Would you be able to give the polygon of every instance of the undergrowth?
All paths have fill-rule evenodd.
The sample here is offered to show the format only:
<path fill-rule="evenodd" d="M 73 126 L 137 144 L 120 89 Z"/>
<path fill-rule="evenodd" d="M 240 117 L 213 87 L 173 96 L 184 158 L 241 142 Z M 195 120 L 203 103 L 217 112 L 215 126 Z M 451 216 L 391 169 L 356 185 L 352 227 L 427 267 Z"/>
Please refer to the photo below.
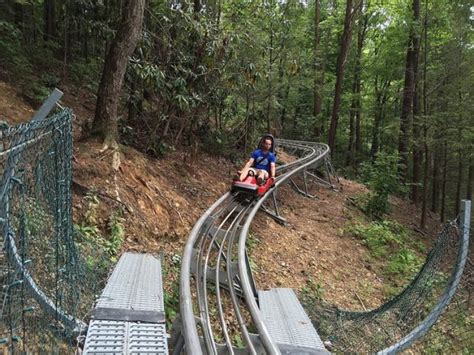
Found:
<path fill-rule="evenodd" d="M 312 304 L 316 302 L 316 301 L 320 301 L 323 300 L 325 290 L 322 284 L 322 282 L 317 282 L 313 280 L 315 279 L 309 278 L 308 279 L 305 285 L 301 288 L 300 293 L 300 298 L 302 299 L 303 303 Z"/>
<path fill-rule="evenodd" d="M 370 189 L 370 193 L 357 197 L 356 202 L 361 209 L 367 214 L 372 217 L 381 218 L 391 211 L 389 197 L 396 193 L 404 193 L 405 190 L 400 183 L 398 176 L 398 171 L 399 159 L 397 155 L 391 155 L 383 153 L 378 153 L 374 162 L 366 163 L 362 164 L 362 182 Z"/>
<path fill-rule="evenodd" d="M 125 232 L 123 210 L 114 211 L 108 216 L 105 228 L 105 233 L 102 232 L 99 223 L 98 213 L 100 202 L 96 193 L 93 191 L 86 195 L 85 199 L 88 205 L 87 209 L 84 215 L 84 219 L 81 223 L 74 225 L 74 228 L 79 247 L 82 253 L 86 258 L 86 264 L 90 270 L 98 269 L 108 269 L 112 264 L 116 262 L 124 240 Z"/>
<path fill-rule="evenodd" d="M 419 252 L 423 250 L 419 243 L 414 242 L 410 236 L 406 228 L 397 222 L 385 220 L 373 221 L 367 224 L 364 224 L 358 221 L 346 227 L 346 232 L 360 239 L 365 246 L 369 249 L 371 257 L 380 261 L 385 261 L 385 273 L 390 276 L 405 278 L 414 274 L 419 270 L 423 262 L 423 258 L 419 256 Z"/>
<path fill-rule="evenodd" d="M 175 254 L 169 258 L 164 258 L 163 267 L 163 280 L 167 280 L 167 285 L 166 289 L 164 293 L 164 303 L 167 325 L 167 329 L 172 329 L 172 325 L 179 311 L 179 279 L 181 264 L 181 259 L 180 255 Z"/>

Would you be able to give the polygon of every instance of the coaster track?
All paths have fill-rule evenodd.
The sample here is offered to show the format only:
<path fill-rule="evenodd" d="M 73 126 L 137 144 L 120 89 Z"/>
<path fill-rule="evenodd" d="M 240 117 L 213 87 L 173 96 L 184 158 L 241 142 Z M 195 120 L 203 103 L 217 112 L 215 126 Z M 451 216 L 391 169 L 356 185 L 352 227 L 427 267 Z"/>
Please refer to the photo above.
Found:
<path fill-rule="evenodd" d="M 243 351 L 232 344 L 229 328 L 230 324 L 227 318 L 232 313 L 239 327 L 233 329 L 234 337 L 237 330 L 246 346 L 245 351 L 252 354 L 262 353 L 279 354 L 280 352 L 260 317 L 257 301 L 257 292 L 253 279 L 246 250 L 246 243 L 250 226 L 258 210 L 263 207 L 269 212 L 263 203 L 272 195 L 276 213 L 269 213 L 278 220 L 282 220 L 278 213 L 275 195 L 277 190 L 282 184 L 290 182 L 295 175 L 303 173 L 305 186 L 305 190 L 297 189 L 302 193 L 308 195 L 305 171 L 317 168 L 325 164 L 329 168 L 329 148 L 325 144 L 287 140 L 275 140 L 280 149 L 300 157 L 294 161 L 278 166 L 275 185 L 267 194 L 260 198 L 251 197 L 242 192 L 226 193 L 213 204 L 199 219 L 191 232 L 183 254 L 180 284 L 180 310 L 184 343 L 175 347 L 175 352 L 179 352 L 183 344 L 189 354 L 217 354 L 223 351 L 232 354 Z M 250 331 L 251 324 L 256 331 L 258 335 Z M 214 319 L 211 314 L 218 314 Z M 224 343 L 215 340 L 223 339 Z M 217 333 L 215 328 L 219 324 Z"/>

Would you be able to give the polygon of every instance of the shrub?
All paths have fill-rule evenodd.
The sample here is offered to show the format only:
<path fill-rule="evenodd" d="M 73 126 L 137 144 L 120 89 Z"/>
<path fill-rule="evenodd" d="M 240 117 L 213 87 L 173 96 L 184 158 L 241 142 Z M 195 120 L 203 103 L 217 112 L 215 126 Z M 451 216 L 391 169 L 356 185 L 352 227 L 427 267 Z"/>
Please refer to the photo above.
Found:
<path fill-rule="evenodd" d="M 410 249 L 404 248 L 394 255 L 391 260 L 387 268 L 387 272 L 391 274 L 397 274 L 401 276 L 407 276 L 413 274 L 419 270 L 422 264 L 423 260 L 418 256 Z"/>
<path fill-rule="evenodd" d="M 323 299 L 324 293 L 324 288 L 321 282 L 316 282 L 311 278 L 309 278 L 306 283 L 301 289 L 300 294 L 303 301 L 303 302 L 308 303 L 315 303 L 316 301 L 320 301 Z"/>
<path fill-rule="evenodd" d="M 406 237 L 406 233 L 398 223 L 384 220 L 382 221 L 377 221 L 366 225 L 359 223 L 349 226 L 348 231 L 362 240 L 363 244 L 367 246 L 371 252 L 372 255 L 376 257 L 380 257 L 385 255 L 387 251 L 387 247 L 401 244 Z"/>
<path fill-rule="evenodd" d="M 390 155 L 383 153 L 378 153 L 375 161 L 373 164 L 369 163 L 363 164 L 363 178 L 364 182 L 371 190 L 364 208 L 365 211 L 372 216 L 381 217 L 390 211 L 389 196 L 402 190 L 398 179 L 398 163 L 399 159 L 397 155 Z"/>

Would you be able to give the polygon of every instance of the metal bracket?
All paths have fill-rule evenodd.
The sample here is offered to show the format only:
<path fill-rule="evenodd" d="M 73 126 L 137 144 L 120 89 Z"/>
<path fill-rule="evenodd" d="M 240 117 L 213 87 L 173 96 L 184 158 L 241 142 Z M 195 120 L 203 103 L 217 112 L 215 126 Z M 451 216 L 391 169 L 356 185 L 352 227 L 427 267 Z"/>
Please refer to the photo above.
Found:
<path fill-rule="evenodd" d="M 307 174 L 313 178 L 314 178 L 314 182 L 318 184 L 323 186 L 333 188 L 334 190 L 334 186 L 329 182 L 314 174 L 310 172 L 306 172 L 306 174 Z"/>
<path fill-rule="evenodd" d="M 340 190 L 336 185 L 340 185 L 340 181 L 332 165 L 330 160 L 327 158 L 325 158 L 324 161 L 325 168 L 327 176 L 327 180 L 324 179 L 311 172 L 307 171 L 305 171 L 305 173 L 312 177 L 315 183 L 325 187 L 329 187 L 335 191 L 339 191 Z M 335 178 L 335 183 L 333 183 L 333 179 L 331 178 Z"/>
<path fill-rule="evenodd" d="M 310 194 L 309 195 L 308 189 L 306 177 L 306 169 L 303 173 L 303 178 L 305 187 L 305 191 L 300 188 L 299 187 L 292 178 L 289 179 L 291 183 L 295 190 L 306 197 L 310 198 L 314 198 L 316 197 Z"/>
<path fill-rule="evenodd" d="M 272 192 L 271 192 L 273 203 L 274 208 L 274 212 L 262 204 L 261 207 L 262 211 L 266 213 L 276 221 L 282 225 L 286 225 L 287 224 L 287 220 L 280 215 L 278 208 L 278 204 L 276 198 L 276 188 L 273 188 Z"/>

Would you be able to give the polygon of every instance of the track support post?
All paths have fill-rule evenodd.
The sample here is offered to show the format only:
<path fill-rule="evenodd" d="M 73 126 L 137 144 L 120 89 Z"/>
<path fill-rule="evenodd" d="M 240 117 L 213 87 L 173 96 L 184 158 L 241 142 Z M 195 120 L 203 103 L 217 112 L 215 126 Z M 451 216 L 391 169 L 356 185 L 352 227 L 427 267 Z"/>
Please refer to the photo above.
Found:
<path fill-rule="evenodd" d="M 276 197 L 276 188 L 273 188 L 271 194 L 273 203 L 274 211 L 270 210 L 269 208 L 262 204 L 261 209 L 276 221 L 279 223 L 283 225 L 287 224 L 287 220 L 281 216 L 278 209 L 278 205 Z"/>
<path fill-rule="evenodd" d="M 314 173 L 312 172 L 306 171 L 306 174 L 312 177 L 315 183 L 325 187 L 328 187 L 336 191 L 340 190 L 339 189 L 336 185 L 340 185 L 340 181 L 336 173 L 332 164 L 328 158 L 325 158 L 324 162 L 325 170 L 327 176 L 327 180 L 318 176 Z M 333 183 L 333 179 L 334 177 L 335 181 Z"/>
<path fill-rule="evenodd" d="M 305 168 L 305 170 L 303 170 L 303 174 L 304 190 L 301 189 L 292 178 L 289 179 L 294 189 L 299 193 L 306 197 L 310 198 L 314 198 L 316 197 L 308 193 L 307 177 L 306 174 L 308 173 Z"/>

